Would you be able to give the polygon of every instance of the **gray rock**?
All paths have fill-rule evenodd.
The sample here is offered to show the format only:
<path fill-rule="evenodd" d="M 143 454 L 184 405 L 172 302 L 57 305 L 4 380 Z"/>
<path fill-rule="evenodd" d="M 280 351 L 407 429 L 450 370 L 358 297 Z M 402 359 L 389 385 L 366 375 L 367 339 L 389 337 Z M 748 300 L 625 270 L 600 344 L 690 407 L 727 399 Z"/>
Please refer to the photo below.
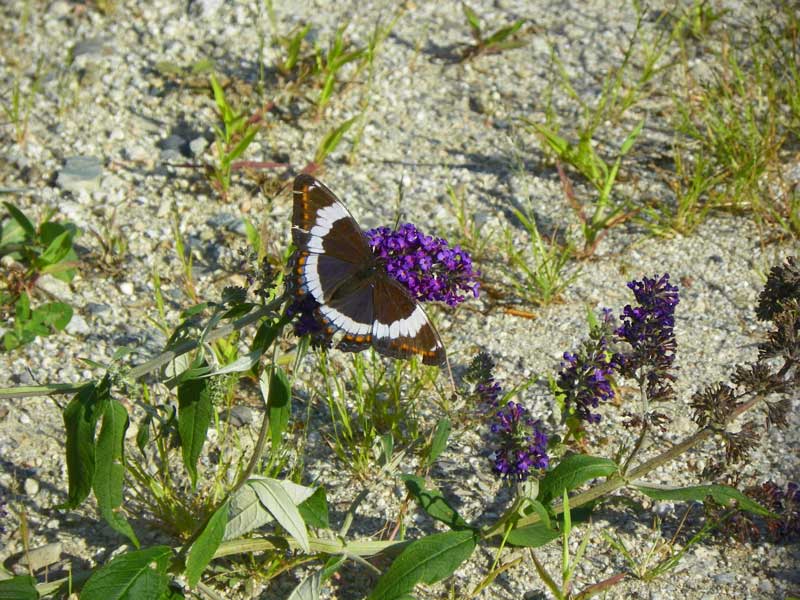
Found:
<path fill-rule="evenodd" d="M 71 335 L 87 335 L 91 333 L 91 329 L 85 319 L 80 314 L 74 313 L 70 321 L 64 330 Z"/>
<path fill-rule="evenodd" d="M 241 427 L 253 423 L 255 415 L 253 410 L 249 407 L 241 405 L 235 405 L 230 410 L 223 413 L 222 418 L 229 421 L 233 425 L 236 427 Z"/>
<path fill-rule="evenodd" d="M 202 155 L 205 150 L 208 146 L 208 141 L 203 137 L 198 137 L 189 142 L 189 148 L 192 154 L 196 157 Z"/>
<path fill-rule="evenodd" d="M 56 182 L 62 189 L 76 193 L 81 191 L 90 192 L 96 191 L 99 187 L 103 171 L 103 167 L 102 162 L 98 158 L 91 156 L 73 156 L 66 159 L 64 166 L 58 174 Z"/>
<path fill-rule="evenodd" d="M 24 488 L 25 492 L 28 497 L 33 497 L 38 493 L 40 489 L 40 485 L 37 480 L 29 477 L 25 480 L 24 484 Z"/>
<path fill-rule="evenodd" d="M 61 542 L 54 542 L 30 550 L 27 554 L 23 552 L 16 564 L 27 569 L 28 567 L 35 572 L 47 566 L 52 565 L 59 561 L 62 550 L 62 546 Z"/>
<path fill-rule="evenodd" d="M 714 582 L 720 585 L 732 585 L 736 582 L 736 577 L 734 573 L 721 573 L 713 576 L 712 578 Z"/>
<path fill-rule="evenodd" d="M 99 55 L 103 53 L 106 48 L 106 40 L 101 37 L 92 37 L 78 42 L 73 46 L 72 53 L 75 58 L 85 55 Z"/>

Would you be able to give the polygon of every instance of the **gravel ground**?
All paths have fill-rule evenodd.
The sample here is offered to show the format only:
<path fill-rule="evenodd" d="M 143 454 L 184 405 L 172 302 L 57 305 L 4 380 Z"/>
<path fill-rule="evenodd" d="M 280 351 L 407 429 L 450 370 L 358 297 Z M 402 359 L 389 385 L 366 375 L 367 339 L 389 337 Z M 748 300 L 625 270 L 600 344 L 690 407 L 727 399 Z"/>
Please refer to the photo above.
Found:
<path fill-rule="evenodd" d="M 162 1 L 116 2 L 107 16 L 92 5 L 70 2 L 4 2 L 0 8 L 0 82 L 9 91 L 17 73 L 28 86 L 40 56 L 44 66 L 41 93 L 34 97 L 25 144 L 14 142 L 13 126 L 0 129 L 0 187 L 27 190 L 5 198 L 38 218 L 49 206 L 85 232 L 78 240 L 81 269 L 70 286 L 44 277 L 40 286 L 77 309 L 67 332 L 0 355 L 0 387 L 49 382 L 77 382 L 99 374 L 81 358 L 103 363 L 122 345 L 134 346 L 140 359 L 160 352 L 166 340 L 147 320 L 155 316 L 151 272 L 160 272 L 171 324 L 188 302 L 182 292 L 172 230 L 173 214 L 193 256 L 198 288 L 208 295 L 242 279 L 232 270 L 244 242 L 243 215 L 265 226 L 277 251 L 290 240 L 290 200 L 287 193 L 268 201 L 252 181 L 237 174 L 226 202 L 212 190 L 201 170 L 180 166 L 210 160 L 216 121 L 213 97 L 193 86 L 191 77 L 170 78 L 157 66 L 165 61 L 185 68 L 203 59 L 213 59 L 218 73 L 236 82 L 227 89 L 235 101 L 257 88 L 260 60 L 273 65 L 279 52 L 269 44 L 270 21 L 258 2 L 197 1 L 191 3 Z M 531 210 L 544 229 L 572 235 L 577 221 L 564 202 L 559 177 L 531 134 L 518 126 L 520 117 L 542 121 L 550 101 L 564 124 L 578 118 L 574 107 L 564 95 L 545 93 L 554 77 L 550 55 L 553 44 L 579 95 L 596 98 L 608 69 L 620 62 L 625 39 L 636 25 L 632 7 L 616 2 L 477 1 L 470 3 L 490 27 L 524 17 L 532 25 L 523 47 L 458 65 L 453 59 L 470 39 L 458 1 L 410 2 L 380 50 L 371 81 L 364 75 L 336 95 L 321 120 L 303 97 L 285 103 L 267 68 L 265 98 L 275 98 L 283 113 L 268 113 L 266 134 L 258 137 L 244 158 L 291 163 L 287 178 L 307 165 L 323 135 L 368 104 L 363 136 L 351 162 L 348 142 L 327 159 L 321 178 L 342 197 L 365 228 L 402 218 L 448 238 L 458 227 L 445 189 L 448 182 L 464 196 L 468 208 L 500 239 L 505 226 L 521 244 L 525 237 L 509 207 Z M 485 347 L 498 362 L 498 377 L 508 387 L 557 368 L 561 353 L 575 348 L 584 335 L 586 308 L 621 307 L 631 300 L 625 281 L 667 271 L 682 287 L 677 319 L 679 397 L 670 431 L 651 448 L 691 433 L 687 398 L 704 383 L 725 378 L 734 364 L 755 358 L 763 326 L 754 318 L 753 308 L 768 268 L 793 250 L 788 244 L 763 244 L 764 233 L 744 218 L 713 217 L 689 237 L 650 239 L 635 225 L 614 228 L 600 243 L 595 257 L 581 264 L 561 303 L 539 310 L 535 319 L 513 317 L 482 299 L 461 310 L 436 313 L 452 362 L 463 366 L 478 346 Z M 121 538 L 98 520 L 92 504 L 76 512 L 53 509 L 65 499 L 64 430 L 57 401 L 33 398 L 7 401 L 0 412 L 0 558 L 12 565 L 21 549 L 18 512 L 26 516 L 33 548 L 50 543 L 57 558 L 79 570 L 105 561 L 121 546 Z M 695 546 L 674 571 L 650 584 L 629 580 L 609 591 L 608 598 L 781 598 L 800 589 L 797 546 L 714 544 Z M 505 510 L 509 492 L 490 477 L 480 435 L 471 431 L 456 434 L 436 474 L 443 489 L 459 496 L 461 513 L 482 523 Z M 681 518 L 682 506 L 658 506 L 665 519 L 664 533 L 651 528 L 653 506 L 641 513 L 618 507 L 600 512 L 578 580 L 585 586 L 626 568 L 623 561 L 604 544 L 597 531 L 612 524 L 640 556 Z M 393 2 L 290 2 L 274 8 L 279 32 L 310 21 L 317 40 L 326 41 L 345 20 L 353 43 L 364 45 L 379 18 L 388 23 L 397 7 Z M 798 399 L 794 399 L 788 430 L 774 431 L 740 472 L 745 483 L 798 480 Z M 618 189 L 631 196 L 669 201 L 670 193 L 651 165 L 670 153 L 671 134 L 652 118 L 639 143 L 648 148 L 647 161 L 632 158 Z M 341 511 L 359 490 L 321 444 L 308 460 L 308 481 L 316 477 L 328 488 L 330 505 Z M 371 485 L 354 533 L 373 534 L 397 509 L 401 496 L 394 481 Z M 520 566 L 500 576 L 479 598 L 539 598 L 543 589 L 526 554 Z M 694 451 L 686 464 L 668 466 L 650 476 L 654 483 L 696 483 L 707 458 L 707 448 Z M 480 549 L 453 578 L 457 596 L 474 588 L 491 566 L 493 555 Z M 360 598 L 371 585 L 362 568 L 350 566 L 327 597 Z M 552 426 L 552 406 L 544 386 L 532 386 L 522 400 Z M 750 24 L 751 8 L 728 2 L 721 25 L 735 34 Z M 671 101 L 667 90 L 632 110 L 626 132 L 643 116 L 660 114 Z M 230 592 L 230 597 L 284 598 L 294 583 L 288 577 L 268 589 Z M 125 241 L 127 249 L 117 262 L 104 261 L 100 239 L 114 235 Z M 505 264 L 492 252 L 478 265 L 487 276 L 502 281 Z M 643 28 L 648 33 L 660 26 L 655 17 L 668 4 L 651 6 Z M 259 420 L 257 415 L 240 430 L 244 446 L 251 444 Z M 609 437 L 622 419 L 620 410 L 610 410 L 603 423 Z M 560 550 L 555 546 L 538 553 L 555 573 Z M 413 518 L 408 535 L 434 529 L 427 518 Z M 416 593 L 418 598 L 449 597 L 441 584 Z M 157 531 L 143 530 L 143 545 L 163 540 Z M 617 131 L 602 131 L 613 148 L 625 137 Z M 701 55 L 692 64 L 701 77 L 705 67 Z M 297 395 L 308 398 L 300 378 Z"/>

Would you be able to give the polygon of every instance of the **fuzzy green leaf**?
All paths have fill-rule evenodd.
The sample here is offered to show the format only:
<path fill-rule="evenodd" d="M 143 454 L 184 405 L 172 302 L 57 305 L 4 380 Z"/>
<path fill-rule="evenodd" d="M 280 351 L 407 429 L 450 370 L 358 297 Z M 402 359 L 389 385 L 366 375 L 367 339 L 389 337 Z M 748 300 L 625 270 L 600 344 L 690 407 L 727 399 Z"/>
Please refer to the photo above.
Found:
<path fill-rule="evenodd" d="M 121 403 L 112 399 L 104 412 L 100 432 L 97 438 L 96 449 L 96 466 L 93 482 L 94 493 L 102 516 L 113 529 L 128 537 L 135 546 L 139 549 L 139 542 L 127 519 L 117 511 L 123 502 L 123 486 L 125 470 L 123 461 L 124 445 L 124 438 L 129 422 L 127 411 Z"/>
<path fill-rule="evenodd" d="M 106 404 L 110 398 L 109 384 L 107 376 L 100 384 L 91 383 L 82 387 L 69 403 L 63 412 L 66 434 L 66 457 L 68 476 L 68 499 L 60 508 L 75 508 L 83 502 L 91 491 L 96 467 L 95 432 L 97 423 L 102 414 Z"/>
<path fill-rule="evenodd" d="M 469 528 L 468 524 L 448 502 L 438 490 L 433 490 L 425 488 L 425 480 L 414 475 L 404 475 L 400 478 L 405 482 L 407 490 L 430 516 L 446 524 L 452 529 L 458 530 Z"/>
<path fill-rule="evenodd" d="M 469 530 L 438 533 L 424 537 L 409 544 L 379 580 L 367 600 L 397 600 L 407 596 L 418 582 L 432 584 L 449 576 L 470 556 L 476 547 L 477 539 L 475 532 Z"/>
<path fill-rule="evenodd" d="M 261 389 L 267 402 L 267 408 L 270 420 L 269 424 L 273 451 L 280 447 L 283 434 L 289 422 L 291 411 L 291 386 L 285 373 L 280 368 L 276 368 L 271 375 L 268 390 L 265 390 L 263 377 L 261 383 Z"/>
<path fill-rule="evenodd" d="M 561 496 L 564 490 L 569 491 L 578 487 L 587 481 L 600 477 L 606 477 L 616 472 L 619 468 L 613 460 L 585 455 L 577 454 L 565 458 L 551 471 L 546 474 L 540 481 L 538 500 L 545 504 Z"/>
<path fill-rule="evenodd" d="M 776 516 L 732 486 L 722 485 L 700 485 L 680 488 L 675 488 L 648 486 L 635 486 L 637 490 L 650 497 L 657 500 L 690 501 L 704 502 L 709 496 L 718 504 L 728 507 L 733 501 L 739 509 L 763 516 Z"/>
<path fill-rule="evenodd" d="M 203 447 L 212 416 L 213 408 L 210 389 L 211 382 L 207 379 L 192 379 L 181 383 L 178 387 L 178 429 L 181 445 L 183 460 L 191 478 L 193 487 L 197 485 L 197 461 Z"/>
<path fill-rule="evenodd" d="M 286 530 L 289 535 L 295 539 L 304 552 L 310 553 L 310 549 L 307 529 L 304 521 L 291 497 L 282 486 L 280 481 L 269 478 L 251 480 L 248 485 L 252 487 L 263 507 L 267 509 L 281 526 Z"/>
<path fill-rule="evenodd" d="M 40 596 L 36 588 L 36 581 L 34 577 L 28 575 L 24 575 L 2 580 L 0 580 L 0 600 L 38 600 Z"/>
<path fill-rule="evenodd" d="M 438 421 L 431 444 L 428 459 L 427 458 L 428 465 L 432 465 L 438 457 L 446 448 L 448 439 L 452 429 L 450 420 L 446 418 L 443 418 Z"/>
<path fill-rule="evenodd" d="M 561 535 L 559 531 L 551 528 L 544 523 L 535 523 L 535 524 L 519 528 L 513 529 L 506 538 L 507 543 L 515 546 L 534 547 L 540 547 L 556 539 Z"/>
<path fill-rule="evenodd" d="M 187 556 L 185 574 L 190 587 L 194 588 L 200 580 L 201 575 L 213 557 L 223 538 L 229 515 L 229 503 L 227 500 L 217 509 L 209 520 L 204 530 L 192 545 Z"/>
<path fill-rule="evenodd" d="M 160 598 L 167 592 L 169 580 L 167 570 L 172 553 L 168 546 L 156 546 L 151 548 L 129 552 L 116 557 L 93 574 L 82 589 L 80 596 L 81 600 L 139 600 L 147 598 Z"/>
<path fill-rule="evenodd" d="M 320 529 L 328 529 L 330 526 L 328 508 L 325 489 L 319 486 L 310 497 L 298 505 L 298 509 L 303 519 L 308 526 L 314 527 Z"/>

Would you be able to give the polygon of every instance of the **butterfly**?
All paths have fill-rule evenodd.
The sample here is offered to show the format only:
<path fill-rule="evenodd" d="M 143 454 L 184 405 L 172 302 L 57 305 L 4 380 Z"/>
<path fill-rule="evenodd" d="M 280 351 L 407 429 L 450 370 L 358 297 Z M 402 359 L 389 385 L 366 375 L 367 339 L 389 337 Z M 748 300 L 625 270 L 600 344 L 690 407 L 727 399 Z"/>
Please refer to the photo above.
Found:
<path fill-rule="evenodd" d="M 381 354 L 396 358 L 407 358 L 419 354 L 424 364 L 443 366 L 446 360 L 445 350 L 439 335 L 421 306 L 402 285 L 390 277 L 381 263 L 374 255 L 363 231 L 345 206 L 324 184 L 307 174 L 301 174 L 294 179 L 292 230 L 293 241 L 298 250 L 293 268 L 293 292 L 298 300 L 310 295 L 318 304 L 316 316 L 330 336 L 340 330 L 344 335 L 336 347 L 344 351 L 357 352 L 371 347 Z"/>

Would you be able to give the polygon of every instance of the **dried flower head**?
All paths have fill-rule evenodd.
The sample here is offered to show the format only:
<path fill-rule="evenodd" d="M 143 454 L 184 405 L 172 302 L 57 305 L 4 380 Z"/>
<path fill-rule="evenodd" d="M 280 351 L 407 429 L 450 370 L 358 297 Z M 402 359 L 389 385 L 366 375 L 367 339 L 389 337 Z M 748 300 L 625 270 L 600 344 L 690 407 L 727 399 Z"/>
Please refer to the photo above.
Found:
<path fill-rule="evenodd" d="M 783 265 L 774 266 L 769 273 L 765 286 L 759 297 L 759 301 L 756 310 L 757 317 L 761 320 L 766 321 L 772 320 L 774 316 L 783 310 L 783 306 L 787 300 L 800 299 L 800 265 L 795 257 L 788 257 Z"/>
<path fill-rule="evenodd" d="M 385 266 L 387 273 L 405 287 L 415 299 L 422 301 L 439 301 L 454 306 L 465 300 L 467 293 L 477 297 L 479 291 L 478 274 L 474 271 L 470 255 L 457 245 L 451 248 L 444 239 L 423 235 L 413 224 L 403 224 L 395 231 L 387 227 L 381 227 L 367 231 L 365 235 L 374 254 Z"/>
<path fill-rule="evenodd" d="M 532 418 L 526 408 L 510 400 L 505 408 L 497 412 L 490 431 L 498 438 L 498 447 L 493 453 L 494 471 L 504 479 L 524 482 L 536 469 L 545 469 L 549 464 L 549 458 L 547 454 L 547 436 L 541 428 L 541 422 Z"/>

